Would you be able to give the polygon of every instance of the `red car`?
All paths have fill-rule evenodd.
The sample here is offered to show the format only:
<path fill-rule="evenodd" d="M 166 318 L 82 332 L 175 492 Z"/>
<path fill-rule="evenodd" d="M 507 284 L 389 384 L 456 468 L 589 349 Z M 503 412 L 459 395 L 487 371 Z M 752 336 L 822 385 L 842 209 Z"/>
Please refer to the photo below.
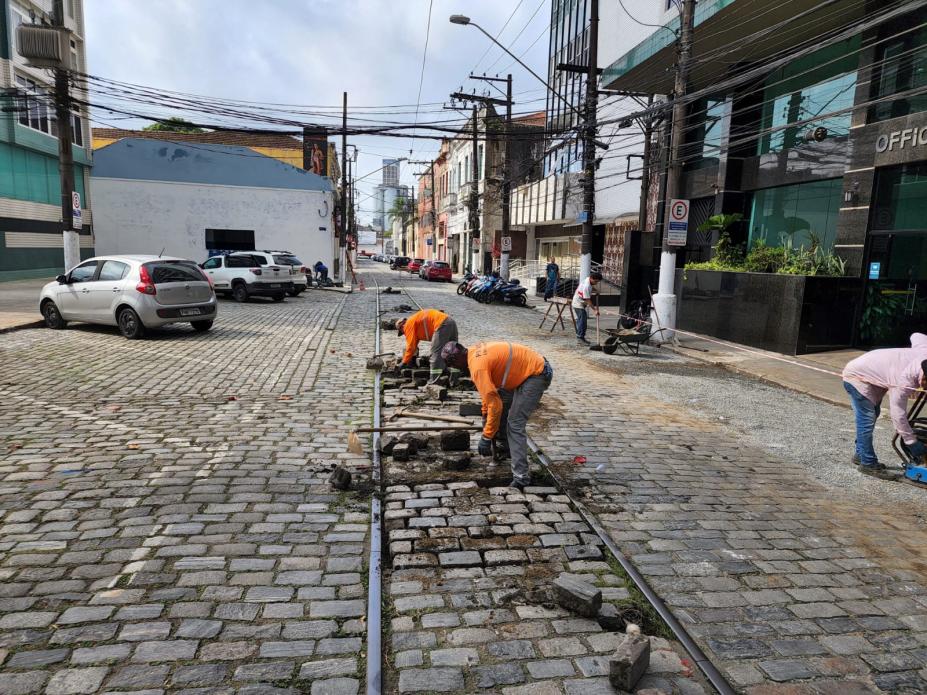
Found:
<path fill-rule="evenodd" d="M 413 273 L 417 274 L 422 264 L 425 262 L 424 259 L 417 258 L 410 260 L 406 268 L 405 268 L 409 273 Z"/>
<path fill-rule="evenodd" d="M 452 271 L 450 266 L 447 262 L 441 261 L 430 261 L 423 272 L 425 279 L 429 281 L 439 280 L 438 281 L 452 282 Z"/>

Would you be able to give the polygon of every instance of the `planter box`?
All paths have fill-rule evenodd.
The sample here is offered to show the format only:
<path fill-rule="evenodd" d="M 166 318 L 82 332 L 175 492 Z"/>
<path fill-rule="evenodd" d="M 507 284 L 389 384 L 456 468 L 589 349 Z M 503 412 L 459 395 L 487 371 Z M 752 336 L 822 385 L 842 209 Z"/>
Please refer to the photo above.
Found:
<path fill-rule="evenodd" d="M 781 275 L 775 274 L 695 270 L 681 271 L 677 272 L 678 311 L 677 325 L 681 329 L 749 346 L 792 355 L 851 347 L 856 311 L 861 298 L 862 280 L 857 278 Z"/>

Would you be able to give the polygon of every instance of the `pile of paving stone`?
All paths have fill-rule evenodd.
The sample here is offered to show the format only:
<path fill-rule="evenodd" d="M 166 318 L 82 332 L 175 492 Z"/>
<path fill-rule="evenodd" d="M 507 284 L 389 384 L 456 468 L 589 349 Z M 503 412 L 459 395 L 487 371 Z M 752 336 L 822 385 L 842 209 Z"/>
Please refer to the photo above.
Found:
<path fill-rule="evenodd" d="M 601 542 L 557 488 L 536 486 L 521 492 L 509 487 L 485 487 L 471 480 L 443 484 L 391 485 L 385 489 L 385 520 L 390 570 L 388 585 L 394 618 L 391 625 L 395 687 L 398 692 L 476 692 L 490 689 L 512 695 L 532 693 L 583 693 L 650 688 L 697 693 L 703 690 L 671 642 L 624 633 L 628 591 L 606 560 Z"/>

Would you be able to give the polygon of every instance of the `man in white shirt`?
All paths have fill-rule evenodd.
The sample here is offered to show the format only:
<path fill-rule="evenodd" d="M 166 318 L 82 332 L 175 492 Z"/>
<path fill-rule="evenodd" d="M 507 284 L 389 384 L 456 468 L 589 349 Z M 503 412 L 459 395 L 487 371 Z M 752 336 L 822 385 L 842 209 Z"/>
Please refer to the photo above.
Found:
<path fill-rule="evenodd" d="M 597 317 L 599 313 L 599 309 L 592 299 L 594 293 L 593 290 L 602 279 L 602 274 L 594 270 L 577 288 L 573 296 L 571 305 L 575 315 L 575 320 L 577 340 L 582 343 L 588 345 L 589 341 L 585 337 L 586 333 L 589 307 L 593 310 Z"/>

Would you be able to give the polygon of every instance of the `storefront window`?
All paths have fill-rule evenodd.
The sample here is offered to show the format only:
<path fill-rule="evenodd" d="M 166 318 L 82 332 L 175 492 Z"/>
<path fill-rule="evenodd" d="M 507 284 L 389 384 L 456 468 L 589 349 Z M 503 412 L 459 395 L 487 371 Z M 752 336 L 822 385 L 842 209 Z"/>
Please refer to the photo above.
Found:
<path fill-rule="evenodd" d="M 761 240 L 769 246 L 779 246 L 790 242 L 793 247 L 819 245 L 826 253 L 832 250 L 836 234 L 837 218 L 842 199 L 842 178 L 759 190 L 754 192 L 750 223 L 750 246 Z"/>
<path fill-rule="evenodd" d="M 927 93 L 904 94 L 914 90 L 923 90 L 927 85 L 927 30 L 909 32 L 881 44 L 876 55 L 876 65 L 881 66 L 873 77 L 877 88 L 873 91 L 875 103 L 870 108 L 870 120 L 876 121 L 889 119 L 927 110 Z M 893 95 L 903 95 L 894 98 Z"/>
<path fill-rule="evenodd" d="M 872 214 L 872 230 L 877 231 L 927 231 L 927 163 L 918 163 L 886 168 L 879 170 L 876 183 Z"/>
<path fill-rule="evenodd" d="M 848 135 L 857 78 L 856 70 L 859 41 L 857 37 L 818 51 L 775 71 L 767 78 L 761 127 L 764 132 L 758 142 L 757 154 L 781 151 L 803 144 L 806 134 L 818 127 L 826 127 L 829 137 Z"/>

